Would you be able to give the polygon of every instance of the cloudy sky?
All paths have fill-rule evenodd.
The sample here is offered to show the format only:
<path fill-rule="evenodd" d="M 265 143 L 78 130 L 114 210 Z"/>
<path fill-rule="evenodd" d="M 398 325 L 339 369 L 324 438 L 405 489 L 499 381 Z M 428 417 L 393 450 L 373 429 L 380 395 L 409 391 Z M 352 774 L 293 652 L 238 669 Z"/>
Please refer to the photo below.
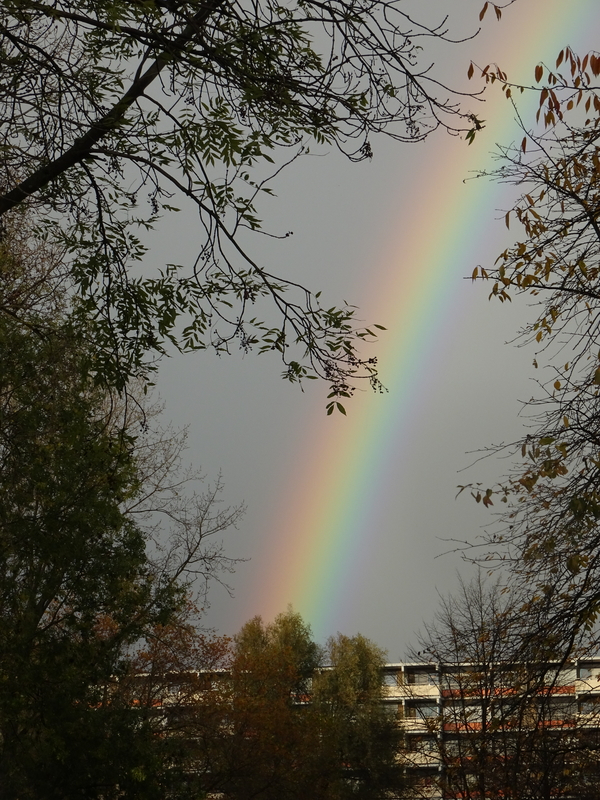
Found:
<path fill-rule="evenodd" d="M 461 473 L 476 457 L 471 453 L 491 442 L 508 441 L 520 433 L 519 401 L 531 397 L 531 352 L 506 345 L 528 313 L 522 302 L 507 307 L 487 302 L 486 289 L 463 279 L 479 264 L 490 264 L 511 238 L 499 218 L 511 195 L 488 182 L 468 180 L 477 169 L 489 167 L 496 142 L 507 144 L 519 136 L 513 109 L 498 91 L 486 90 L 484 103 L 470 102 L 487 125 L 472 147 L 440 132 L 421 144 L 404 145 L 376 138 L 373 160 L 354 165 L 326 149 L 290 166 L 275 186 L 277 196 L 260 209 L 271 230 L 295 233 L 283 241 L 262 238 L 253 244 L 253 253 L 270 268 L 322 291 L 332 304 L 343 299 L 360 307 L 359 318 L 387 327 L 368 355 L 378 355 L 386 395 L 359 392 L 348 405 L 348 416 L 325 417 L 325 387 L 311 382 L 304 392 L 281 381 L 278 359 L 250 354 L 221 358 L 208 354 L 172 358 L 163 363 L 157 384 L 169 419 L 189 427 L 189 459 L 211 477 L 223 472 L 225 504 L 247 503 L 246 517 L 224 541 L 228 555 L 246 559 L 229 578 L 232 598 L 218 585 L 211 591 L 207 623 L 230 635 L 256 613 L 268 620 L 290 603 L 305 616 L 320 642 L 338 631 L 349 634 L 361 632 L 388 650 L 391 661 L 403 657 L 422 621 L 434 614 L 439 594 L 452 590 L 458 568 L 466 571 L 448 539 L 476 539 L 490 514 L 465 497 L 454 500 L 457 484 L 501 475 L 504 464 L 490 461 Z M 481 66 L 495 61 L 515 80 L 532 80 L 535 63 L 552 60 L 566 43 L 581 52 L 593 48 L 600 12 L 596 0 L 519 0 L 498 21 L 489 12 L 476 39 L 452 46 L 436 44 L 421 54 L 451 85 L 464 90 L 480 89 L 480 84 L 465 80 L 471 58 Z M 404 5 L 430 21 L 448 14 L 448 27 L 456 40 L 476 32 L 482 0 L 422 0 Z M 156 239 L 152 256 L 178 262 L 191 240 L 192 219 L 182 212 Z M 532 102 L 522 101 L 523 118 L 533 120 Z"/>

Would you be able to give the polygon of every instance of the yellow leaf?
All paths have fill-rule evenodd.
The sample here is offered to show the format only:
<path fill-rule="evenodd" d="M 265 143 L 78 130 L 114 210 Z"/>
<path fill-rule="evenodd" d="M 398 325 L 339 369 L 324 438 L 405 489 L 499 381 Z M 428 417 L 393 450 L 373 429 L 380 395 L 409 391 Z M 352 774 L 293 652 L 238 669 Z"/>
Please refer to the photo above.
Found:
<path fill-rule="evenodd" d="M 580 567 L 580 558 L 576 555 L 572 555 L 567 558 L 566 564 L 569 571 L 573 574 L 578 574 Z"/>
<path fill-rule="evenodd" d="M 554 388 L 557 390 L 560 390 L 561 386 L 561 382 L 557 380 L 554 384 Z"/>

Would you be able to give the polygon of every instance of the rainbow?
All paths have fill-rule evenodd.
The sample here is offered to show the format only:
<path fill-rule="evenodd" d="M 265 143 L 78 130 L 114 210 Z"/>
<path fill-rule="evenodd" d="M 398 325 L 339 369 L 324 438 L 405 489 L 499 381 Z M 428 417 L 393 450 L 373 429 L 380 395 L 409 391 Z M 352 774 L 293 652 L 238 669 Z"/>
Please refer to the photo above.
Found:
<path fill-rule="evenodd" d="M 463 182 L 471 171 L 489 166 L 490 138 L 482 135 L 473 147 L 449 138 L 437 146 L 429 173 L 419 177 L 420 196 L 431 198 L 409 228 L 415 232 L 399 253 L 391 242 L 375 260 L 379 267 L 368 278 L 376 293 L 369 304 L 377 321 L 392 321 L 377 350 L 388 395 L 374 404 L 359 396 L 349 403 L 349 417 L 334 419 L 323 416 L 313 422 L 304 449 L 281 495 L 267 539 L 266 570 L 261 570 L 260 586 L 253 587 L 254 606 L 269 620 L 291 603 L 311 625 L 318 639 L 333 633 L 332 622 L 339 619 L 360 569 L 361 559 L 369 545 L 368 531 L 376 522 L 378 501 L 390 480 L 388 466 L 393 452 L 410 447 L 410 420 L 418 411 L 419 401 L 429 389 L 424 362 L 434 371 L 436 341 L 453 310 L 459 308 L 466 283 L 460 279 L 473 269 L 474 231 L 490 229 L 498 188 L 486 181 Z M 520 0 L 504 14 L 518 19 L 518 34 L 502 65 L 509 75 L 531 80 L 536 62 L 545 59 L 551 61 L 566 43 L 577 49 L 580 33 L 598 24 L 597 0 L 573 0 L 559 3 L 546 0 Z M 493 141 L 509 142 L 517 135 L 512 112 L 500 91 L 488 91 L 490 97 L 482 114 L 492 128 Z M 430 222 L 436 219 L 433 237 Z"/>

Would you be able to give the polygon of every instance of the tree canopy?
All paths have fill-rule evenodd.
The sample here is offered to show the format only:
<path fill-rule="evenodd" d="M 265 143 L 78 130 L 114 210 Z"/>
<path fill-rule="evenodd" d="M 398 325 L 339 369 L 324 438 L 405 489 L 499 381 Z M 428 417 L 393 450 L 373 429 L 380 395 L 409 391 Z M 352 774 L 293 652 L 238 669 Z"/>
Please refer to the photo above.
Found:
<path fill-rule="evenodd" d="M 227 348 L 236 339 L 242 348 L 280 352 L 289 380 L 318 375 L 329 382 L 334 397 L 349 395 L 353 378 L 366 377 L 377 387 L 376 360 L 360 356 L 357 345 L 375 331 L 355 328 L 352 306 L 322 307 L 317 293 L 273 275 L 252 259 L 241 232 L 261 229 L 257 205 L 261 193 L 270 191 L 270 174 L 315 143 L 337 146 L 354 161 L 371 156 L 373 135 L 381 132 L 403 141 L 418 141 L 440 125 L 453 132 L 474 127 L 474 119 L 419 57 L 427 38 L 448 38 L 445 19 L 435 28 L 417 23 L 404 12 L 400 3 L 383 0 L 264 2 L 249 4 L 236 0 L 128 1 L 7 0 L 0 10 L 0 139 L 1 145 L 0 216 L 13 215 L 24 205 L 33 213 L 35 235 L 57 243 L 81 303 L 89 315 L 97 350 L 96 374 L 122 387 L 132 375 L 142 373 L 169 342 L 182 349 Z M 197 259 L 180 265 L 175 247 L 172 262 L 149 275 L 143 233 L 181 203 L 190 202 L 197 212 Z"/>
<path fill-rule="evenodd" d="M 173 754 L 167 779 L 173 796 L 217 794 L 225 800 L 302 800 L 309 796 L 319 800 L 342 800 L 355 797 L 371 800 L 396 796 L 406 785 L 397 757 L 399 743 L 397 722 L 383 710 L 382 668 L 385 655 L 363 636 L 347 637 L 339 635 L 321 649 L 312 639 L 310 629 L 298 614 L 289 609 L 267 625 L 258 616 L 245 624 L 233 640 L 202 635 L 188 625 L 157 626 L 155 639 L 139 651 L 131 663 L 133 668 L 120 683 L 119 695 L 142 707 L 150 728 L 164 740 L 158 750 Z"/>
<path fill-rule="evenodd" d="M 227 798 L 299 798 L 383 798 L 400 789 L 405 783 L 396 759 L 399 742 L 395 721 L 384 713 L 382 702 L 382 669 L 385 654 L 363 636 L 332 638 L 323 650 L 312 641 L 310 629 L 298 614 L 289 609 L 266 626 L 259 617 L 249 621 L 236 636 L 231 671 L 232 710 L 229 715 L 233 735 L 225 742 L 225 764 L 234 765 L 221 789 Z"/>
<path fill-rule="evenodd" d="M 130 670 L 131 649 L 156 636 L 162 626 L 178 626 L 197 574 L 207 579 L 229 563 L 210 539 L 236 521 L 238 513 L 218 511 L 214 491 L 200 497 L 186 491 L 187 474 L 177 474 L 183 440 L 168 432 L 152 436 L 150 415 L 128 395 L 130 406 L 92 381 L 88 363 L 94 356 L 80 326 L 61 310 L 62 298 L 55 282 L 45 280 L 55 265 L 39 251 L 31 264 L 6 235 L 2 245 L 2 303 L 19 315 L 0 314 L 0 798 L 151 796 L 172 768 L 153 729 L 114 688 Z"/>

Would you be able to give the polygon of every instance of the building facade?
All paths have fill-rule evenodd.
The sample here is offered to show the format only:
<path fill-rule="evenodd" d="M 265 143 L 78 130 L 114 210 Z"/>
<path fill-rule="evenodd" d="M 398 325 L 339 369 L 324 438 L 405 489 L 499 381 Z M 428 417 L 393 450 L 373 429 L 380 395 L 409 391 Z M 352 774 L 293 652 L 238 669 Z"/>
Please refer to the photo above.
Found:
<path fill-rule="evenodd" d="M 403 732 L 403 747 L 399 755 L 405 766 L 414 797 L 463 799 L 510 798 L 517 800 L 558 800 L 564 799 L 597 800 L 600 795 L 600 658 L 581 661 L 529 665 L 519 664 L 467 664 L 403 663 L 386 665 L 383 677 L 385 710 L 396 718 Z"/>

